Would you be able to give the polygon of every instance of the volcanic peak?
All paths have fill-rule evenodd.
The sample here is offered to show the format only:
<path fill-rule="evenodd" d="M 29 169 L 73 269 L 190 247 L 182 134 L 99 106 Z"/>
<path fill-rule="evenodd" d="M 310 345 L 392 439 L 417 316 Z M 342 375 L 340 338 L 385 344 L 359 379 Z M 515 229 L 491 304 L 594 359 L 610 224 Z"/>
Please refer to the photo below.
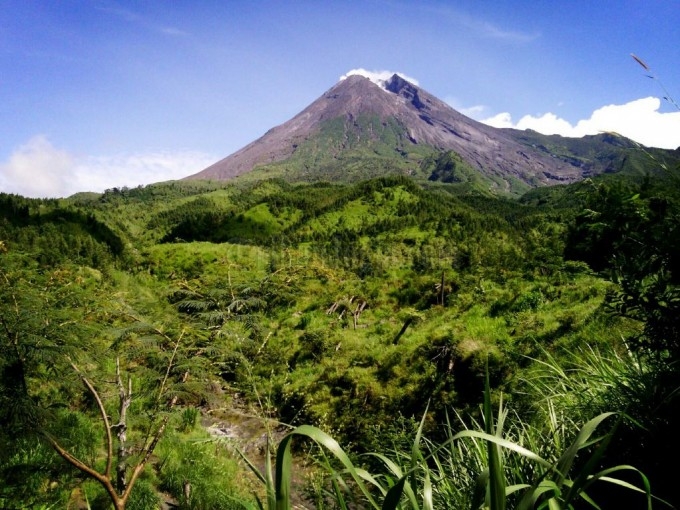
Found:
<path fill-rule="evenodd" d="M 397 74 L 394 74 L 390 79 L 385 82 L 385 90 L 394 93 L 403 97 L 418 109 L 422 109 L 425 105 L 421 101 L 419 96 L 417 87 Z"/>
<path fill-rule="evenodd" d="M 547 139 L 531 140 L 525 133 L 498 129 L 480 123 L 461 114 L 444 102 L 397 73 L 389 75 L 352 73 L 345 76 L 310 105 L 290 120 L 269 130 L 265 135 L 238 151 L 189 178 L 229 179 L 259 167 L 290 160 L 290 178 L 294 180 L 299 168 L 304 168 L 304 180 L 329 179 L 327 168 L 342 166 L 347 160 L 356 165 L 357 158 L 372 155 L 365 165 L 387 172 L 410 165 L 407 172 L 418 170 L 418 161 L 406 159 L 412 154 L 422 154 L 426 152 L 453 151 L 468 165 L 505 189 L 511 189 L 517 182 L 526 187 L 575 181 L 604 170 L 598 160 L 586 160 L 582 157 L 563 157 L 546 148 Z M 376 167 L 376 155 L 383 160 Z"/>
<path fill-rule="evenodd" d="M 413 86 L 418 86 L 418 81 L 409 77 L 402 73 L 393 73 L 389 71 L 368 71 L 362 68 L 354 69 L 343 75 L 339 79 L 339 83 L 353 76 L 359 76 L 367 79 L 384 90 L 388 91 L 388 84 L 396 77 L 411 84 Z"/>

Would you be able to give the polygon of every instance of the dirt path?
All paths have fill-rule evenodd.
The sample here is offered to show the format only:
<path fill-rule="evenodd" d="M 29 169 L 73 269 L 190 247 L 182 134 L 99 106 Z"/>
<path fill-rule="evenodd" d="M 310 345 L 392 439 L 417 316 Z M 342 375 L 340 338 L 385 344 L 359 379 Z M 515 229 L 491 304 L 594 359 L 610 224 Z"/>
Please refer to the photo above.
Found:
<path fill-rule="evenodd" d="M 251 409 L 242 402 L 235 400 L 231 407 L 211 411 L 203 416 L 202 424 L 211 436 L 217 439 L 223 439 L 228 443 L 242 452 L 260 471 L 264 472 L 267 447 L 269 436 L 272 446 L 272 470 L 274 470 L 275 454 L 275 449 L 290 428 L 281 424 L 270 418 L 265 417 L 261 411 Z M 293 499 L 293 508 L 303 510 L 314 508 L 313 503 L 304 499 L 303 491 L 306 481 L 307 468 L 302 460 L 293 458 L 293 485 L 292 489 Z"/>

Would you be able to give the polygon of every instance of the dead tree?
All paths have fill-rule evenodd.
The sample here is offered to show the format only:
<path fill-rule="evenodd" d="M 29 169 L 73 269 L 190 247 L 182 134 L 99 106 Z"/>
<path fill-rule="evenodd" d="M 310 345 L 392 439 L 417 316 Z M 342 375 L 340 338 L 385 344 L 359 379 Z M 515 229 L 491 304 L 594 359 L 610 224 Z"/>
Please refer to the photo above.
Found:
<path fill-rule="evenodd" d="M 357 305 L 353 313 L 353 319 L 354 327 L 355 331 L 357 329 L 359 317 L 366 307 L 367 306 L 367 302 L 362 300 Z"/>
<path fill-rule="evenodd" d="M 358 321 L 361 314 L 366 308 L 368 304 L 364 299 L 356 299 L 356 306 L 353 311 L 350 306 L 350 305 L 354 304 L 356 296 L 352 296 L 349 298 L 342 298 L 330 305 L 326 310 L 327 315 L 338 313 L 338 319 L 341 321 L 347 312 L 351 313 L 353 320 L 354 329 L 357 329 L 358 325 Z"/>
<path fill-rule="evenodd" d="M 107 493 L 115 510 L 124 510 L 136 481 L 145 468 L 151 457 L 168 424 L 169 418 L 167 414 L 161 419 L 154 433 L 149 435 L 141 450 L 141 456 L 134 466 L 128 465 L 132 450 L 127 441 L 127 413 L 132 401 L 132 381 L 128 376 L 127 385 L 123 384 L 118 358 L 116 364 L 116 382 L 119 397 L 118 410 L 118 424 L 111 425 L 102 400 L 94 386 L 72 361 L 72 367 L 97 403 L 106 435 L 106 464 L 102 473 L 98 471 L 73 455 L 62 446 L 57 439 L 46 431 L 41 432 L 57 453 L 65 460 L 84 474 L 100 483 Z M 176 343 L 159 391 L 157 402 L 161 400 L 182 336 L 180 336 Z M 114 457 L 114 445 L 113 434 L 114 430 L 117 438 L 116 465 L 115 484 L 112 478 L 112 469 Z M 175 395 L 168 404 L 168 408 L 172 408 L 178 399 Z M 182 377 L 182 382 L 186 381 L 188 372 Z M 126 477 L 130 471 L 129 479 Z"/>

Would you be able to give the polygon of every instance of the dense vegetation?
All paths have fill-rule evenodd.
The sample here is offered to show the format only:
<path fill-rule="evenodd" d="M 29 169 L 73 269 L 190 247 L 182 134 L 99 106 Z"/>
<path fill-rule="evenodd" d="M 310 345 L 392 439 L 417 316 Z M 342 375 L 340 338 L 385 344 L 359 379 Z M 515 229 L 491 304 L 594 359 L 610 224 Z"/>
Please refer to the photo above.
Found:
<path fill-rule="evenodd" d="M 328 447 L 335 437 L 349 455 L 296 439 L 297 495 L 308 507 L 342 507 L 344 497 L 362 507 L 400 499 L 407 507 L 496 508 L 507 507 L 580 507 L 584 490 L 604 508 L 646 506 L 645 479 L 635 470 L 601 471 L 607 467 L 633 465 L 648 476 L 653 494 L 677 505 L 670 460 L 680 450 L 677 438 L 680 277 L 677 254 L 680 207 L 676 171 L 645 177 L 608 176 L 570 186 L 533 190 L 518 200 L 490 196 L 453 154 L 425 158 L 420 181 L 394 175 L 353 183 L 289 183 L 274 179 L 229 184 L 176 182 L 54 200 L 32 200 L 0 193 L 0 507 L 107 507 L 118 498 L 117 508 L 158 508 L 161 496 L 185 508 L 239 508 L 255 505 L 253 493 L 268 500 L 234 449 L 234 444 L 258 465 L 267 444 L 245 436 L 248 428 L 280 438 L 288 426 L 304 426 L 283 440 L 281 452 L 290 452 L 291 437 L 307 436 Z M 214 441 L 214 423 L 237 429 L 240 439 Z M 586 477 L 620 478 L 619 486 Z M 329 468 L 306 464 L 307 454 Z M 629 483 L 642 488 L 642 494 L 620 485 Z M 336 476 L 344 462 L 346 483 Z M 377 474 L 365 488 L 367 470 Z M 518 452 L 520 445 L 539 459 Z"/>

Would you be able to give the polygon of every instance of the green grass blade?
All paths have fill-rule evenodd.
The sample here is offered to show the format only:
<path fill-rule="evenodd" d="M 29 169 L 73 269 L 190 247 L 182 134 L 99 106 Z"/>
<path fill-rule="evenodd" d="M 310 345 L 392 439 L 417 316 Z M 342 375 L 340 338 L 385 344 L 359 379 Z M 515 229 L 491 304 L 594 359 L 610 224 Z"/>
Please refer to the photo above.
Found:
<path fill-rule="evenodd" d="M 342 473 L 338 473 L 333 469 L 328 460 L 328 458 L 323 449 L 320 450 L 323 458 L 323 466 L 326 471 L 331 474 L 330 478 L 331 480 L 332 492 L 328 491 L 324 491 L 332 497 L 338 507 L 342 510 L 347 510 L 347 503 L 346 505 L 344 494 L 349 494 L 350 490 L 342 477 Z"/>
<path fill-rule="evenodd" d="M 416 488 L 416 472 L 419 464 L 423 472 L 423 504 L 422 508 L 425 510 L 432 510 L 433 506 L 432 497 L 432 488 L 430 476 L 430 470 L 427 464 L 424 460 L 420 445 L 425 421 L 429 407 L 429 402 L 424 412 L 415 437 L 412 448 L 411 460 L 412 482 L 410 489 Z M 417 501 L 413 500 L 411 502 L 414 509 L 418 509 Z"/>
<path fill-rule="evenodd" d="M 405 477 L 400 478 L 395 485 L 391 487 L 384 499 L 381 509 L 384 510 L 396 510 L 398 507 L 401 500 L 405 485 L 407 484 L 407 476 L 403 476 Z"/>
<path fill-rule="evenodd" d="M 273 477 L 272 473 L 271 458 L 271 450 L 270 439 L 268 436 L 267 440 L 265 462 L 266 490 L 267 495 L 268 509 L 272 510 L 276 508 L 276 488 Z"/>
<path fill-rule="evenodd" d="M 588 440 L 602 422 L 616 413 L 610 413 L 601 414 L 587 422 L 580 430 L 575 440 L 570 446 L 560 457 L 556 466 L 559 478 L 558 483 L 561 483 L 566 477 L 571 468 L 579 450 L 587 445 Z"/>
<path fill-rule="evenodd" d="M 282 439 L 277 449 L 276 466 L 275 493 L 275 504 L 274 508 L 277 510 L 290 510 L 290 490 L 292 475 L 292 455 L 290 450 L 290 446 L 293 436 L 291 432 Z"/>
<path fill-rule="evenodd" d="M 513 484 L 515 485 L 506 486 L 506 496 L 522 490 L 527 489 L 531 487 L 531 485 L 527 484 Z"/>
<path fill-rule="evenodd" d="M 548 500 L 548 506 L 549 510 L 564 510 L 564 508 L 555 498 L 551 498 L 553 499 Z"/>
<path fill-rule="evenodd" d="M 384 455 L 383 454 L 371 452 L 366 455 L 378 458 L 388 469 L 388 470 L 398 478 L 402 478 L 404 474 L 401 468 L 395 462 Z"/>
<path fill-rule="evenodd" d="M 347 510 L 347 506 L 343 494 L 343 492 L 337 477 L 332 477 L 332 483 L 334 494 L 334 498 L 341 510 Z"/>
<path fill-rule="evenodd" d="M 236 450 L 241 459 L 245 462 L 247 466 L 255 475 L 261 483 L 265 485 L 267 497 L 268 509 L 273 510 L 275 507 L 276 502 L 275 497 L 274 484 L 271 473 L 271 462 L 269 453 L 269 449 L 267 446 L 267 453 L 265 459 L 265 473 L 263 474 L 258 467 L 254 465 L 246 455 L 237 447 Z M 259 509 L 264 510 L 264 506 L 257 495 L 256 500 Z"/>
<path fill-rule="evenodd" d="M 599 480 L 620 486 L 646 495 L 648 509 L 651 510 L 652 506 L 652 501 L 651 486 L 648 478 L 641 471 L 634 467 L 629 465 L 620 465 L 602 470 L 590 477 L 587 484 L 585 484 L 584 489 Z M 618 471 L 633 471 L 640 475 L 644 489 L 623 480 L 607 476 Z M 667 504 L 664 500 L 658 500 Z"/>
<path fill-rule="evenodd" d="M 595 451 L 580 470 L 578 475 L 567 493 L 565 497 L 565 503 L 568 504 L 574 499 L 579 492 L 584 491 L 589 483 L 587 483 L 590 478 L 591 473 L 596 469 L 600 462 L 613 437 L 616 430 L 621 422 L 622 418 L 621 415 L 612 429 L 604 437 L 599 443 Z"/>
<path fill-rule="evenodd" d="M 530 510 L 534 508 L 536 504 L 543 495 L 552 492 L 552 496 L 545 501 L 554 499 L 560 495 L 560 488 L 551 480 L 546 480 L 545 478 L 550 472 L 546 471 L 526 490 L 518 505 L 516 510 Z"/>
<path fill-rule="evenodd" d="M 379 484 L 375 478 L 371 475 L 360 469 L 356 471 L 366 480 L 370 482 L 379 489 L 384 497 L 387 495 L 389 489 L 400 483 L 401 479 L 406 479 L 410 476 L 411 472 L 404 474 L 402 469 L 393 461 L 382 454 L 374 453 L 370 453 L 366 455 L 375 457 L 381 460 L 391 473 L 395 475 L 397 482 L 395 483 L 391 477 L 387 475 L 383 475 L 388 483 L 387 485 L 388 489 L 385 488 Z M 417 499 L 412 487 L 408 482 L 402 485 L 402 492 L 399 493 L 399 498 L 401 498 L 403 492 L 405 492 L 410 503 L 413 508 L 418 508 Z M 363 476 L 362 472 L 369 476 L 368 478 Z M 396 497 L 395 493 L 390 497 Z"/>
<path fill-rule="evenodd" d="M 290 489 L 292 474 L 292 455 L 290 450 L 292 439 L 296 436 L 308 437 L 328 450 L 342 464 L 354 481 L 369 504 L 376 510 L 380 507 L 366 487 L 359 473 L 347 455 L 335 439 L 319 429 L 308 425 L 302 425 L 290 432 L 281 440 L 277 452 L 276 479 L 276 492 L 277 510 L 290 510 Z"/>
<path fill-rule="evenodd" d="M 433 494 L 429 467 L 423 462 L 424 479 L 423 486 L 423 503 L 422 508 L 425 510 L 433 510 Z"/>
<path fill-rule="evenodd" d="M 530 450 L 509 440 L 482 432 L 474 430 L 463 430 L 449 439 L 435 450 L 430 456 L 442 449 L 448 446 L 448 443 L 466 437 L 473 438 L 477 438 L 494 443 L 504 448 L 515 452 L 537 463 L 546 468 L 552 469 L 554 465 Z"/>
<path fill-rule="evenodd" d="M 418 468 L 423 458 L 423 456 L 420 448 L 420 444 L 425 421 L 429 407 L 429 401 L 420 421 L 411 449 L 410 468 L 409 472 L 410 474 L 410 482 L 411 488 L 415 489 L 417 486 L 417 474 Z M 429 473 L 425 465 L 425 475 L 429 477 Z"/>
<path fill-rule="evenodd" d="M 598 510 L 601 510 L 600 506 L 584 491 L 586 490 L 581 490 L 575 493 L 579 498 L 585 501 L 592 507 Z M 568 479 L 563 481 L 563 485 L 571 489 L 573 485 L 572 481 Z M 573 505 L 570 503 L 568 504 L 563 502 L 565 507 L 569 508 L 573 508 Z"/>
<path fill-rule="evenodd" d="M 356 474 L 363 480 L 367 482 L 371 485 L 377 488 L 384 497 L 388 489 L 383 486 L 372 474 L 365 470 L 357 467 L 355 470 Z M 388 483 L 388 487 L 392 485 L 393 479 L 388 475 L 382 475 Z M 397 475 L 397 478 L 401 477 L 401 475 Z"/>
<path fill-rule="evenodd" d="M 506 506 L 505 481 L 501 451 L 498 445 L 492 442 L 487 442 L 489 473 L 488 487 L 490 510 L 505 510 Z M 485 432 L 490 435 L 494 435 L 500 438 L 501 431 L 500 426 L 502 422 L 502 405 L 499 414 L 501 417 L 498 430 L 494 425 L 491 401 L 491 394 L 488 367 L 487 363 L 486 375 L 485 379 L 484 404 Z"/>
<path fill-rule="evenodd" d="M 260 482 L 266 485 L 267 482 L 265 477 L 262 473 L 239 448 L 236 448 L 236 451 L 240 457 L 246 464 L 249 469 L 254 473 Z"/>

